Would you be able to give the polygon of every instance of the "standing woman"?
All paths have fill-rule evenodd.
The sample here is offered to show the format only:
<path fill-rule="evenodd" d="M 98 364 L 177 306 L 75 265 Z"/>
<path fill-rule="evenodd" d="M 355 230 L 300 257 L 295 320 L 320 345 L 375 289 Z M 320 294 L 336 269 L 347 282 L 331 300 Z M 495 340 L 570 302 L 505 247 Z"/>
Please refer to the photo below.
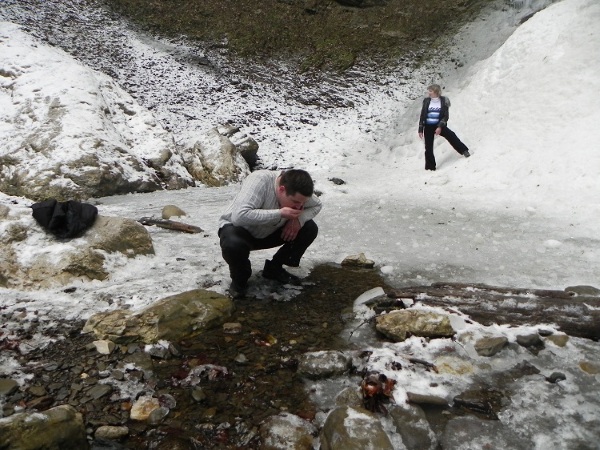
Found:
<path fill-rule="evenodd" d="M 438 84 L 433 84 L 428 87 L 428 96 L 424 100 L 420 116 L 418 132 L 420 138 L 425 140 L 425 169 L 435 171 L 436 165 L 433 149 L 434 139 L 434 135 L 440 135 L 446 139 L 457 152 L 466 157 L 470 156 L 467 146 L 462 142 L 454 132 L 447 127 L 447 123 L 449 119 L 449 112 L 450 102 L 448 98 L 441 95 L 441 88 Z"/>

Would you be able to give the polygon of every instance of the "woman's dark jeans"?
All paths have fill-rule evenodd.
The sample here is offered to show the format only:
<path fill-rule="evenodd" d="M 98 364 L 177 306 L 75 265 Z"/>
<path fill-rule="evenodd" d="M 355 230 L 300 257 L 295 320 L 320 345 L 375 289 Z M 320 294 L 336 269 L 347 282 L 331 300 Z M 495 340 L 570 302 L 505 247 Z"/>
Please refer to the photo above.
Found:
<path fill-rule="evenodd" d="M 423 130 L 425 145 L 425 170 L 436 170 L 436 163 L 433 150 L 435 131 L 438 125 L 425 125 Z M 457 152 L 462 155 L 468 150 L 467 146 L 462 142 L 454 132 L 447 127 L 442 127 L 440 136 L 444 137 Z"/>

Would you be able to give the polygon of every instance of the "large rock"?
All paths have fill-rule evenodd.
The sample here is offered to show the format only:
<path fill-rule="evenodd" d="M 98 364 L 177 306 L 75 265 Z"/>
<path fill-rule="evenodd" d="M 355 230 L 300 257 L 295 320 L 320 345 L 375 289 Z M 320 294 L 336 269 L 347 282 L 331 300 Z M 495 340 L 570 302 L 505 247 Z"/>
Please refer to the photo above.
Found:
<path fill-rule="evenodd" d="M 395 341 L 402 341 L 413 335 L 416 336 L 436 338 L 453 336 L 455 332 L 451 325 L 449 317 L 432 311 L 412 309 L 410 310 L 399 310 L 378 316 L 376 319 L 376 329 L 389 338 Z"/>
<path fill-rule="evenodd" d="M 374 261 L 367 258 L 364 253 L 359 253 L 361 254 L 347 256 L 341 263 L 342 266 L 352 267 L 367 268 L 373 268 L 375 264 Z"/>
<path fill-rule="evenodd" d="M 196 179 L 209 186 L 221 186 L 233 181 L 240 181 L 251 172 L 249 167 L 236 146 L 228 137 L 220 133 L 218 128 L 213 128 L 198 137 L 196 141 L 192 146 L 181 151 L 184 164 L 191 175 Z"/>
<path fill-rule="evenodd" d="M 344 406 L 345 407 L 339 407 L 330 412 L 324 424 L 320 434 L 321 450 L 362 450 L 367 449 L 388 450 L 393 450 L 393 446 L 381 423 L 374 414 L 366 410 L 353 408 Z"/>
<path fill-rule="evenodd" d="M 236 147 L 240 154 L 247 163 L 251 170 L 254 169 L 258 161 L 258 153 L 259 145 L 254 139 L 241 131 L 239 127 L 234 126 L 230 124 L 223 124 L 216 128 L 220 134 L 228 138 Z"/>
<path fill-rule="evenodd" d="M 401 406 L 393 405 L 389 410 L 389 414 L 395 426 L 397 431 L 401 434 L 403 442 L 407 450 L 434 450 L 438 448 L 438 441 L 436 436 L 431 427 L 423 410 L 420 406 L 407 404 Z"/>
<path fill-rule="evenodd" d="M 477 352 L 480 356 L 493 356 L 499 352 L 508 345 L 508 339 L 504 336 L 487 336 L 476 340 L 474 347 Z"/>
<path fill-rule="evenodd" d="M 298 374 L 307 378 L 316 379 L 326 378 L 341 375 L 349 371 L 351 364 L 351 356 L 338 351 L 332 350 L 330 351 L 323 351 L 309 352 L 302 355 L 299 360 L 298 370 Z"/>
<path fill-rule="evenodd" d="M 125 310 L 117 310 L 95 314 L 88 320 L 83 329 L 84 333 L 92 332 L 99 339 L 107 339 L 119 343 L 126 343 L 136 341 L 141 341 L 148 344 L 164 340 L 175 342 L 196 336 L 202 333 L 207 329 L 223 324 L 233 311 L 233 303 L 229 298 L 217 293 L 201 289 L 197 289 L 162 299 L 140 312 L 135 314 Z"/>
<path fill-rule="evenodd" d="M 84 450 L 89 449 L 82 416 L 72 406 L 62 405 L 43 412 L 24 413 L 16 414 L 0 420 L 0 447 L 4 450 Z"/>
<path fill-rule="evenodd" d="M 135 220 L 126 218 L 102 216 L 98 216 L 94 224 L 86 233 L 85 238 L 92 249 L 99 250 L 109 253 L 119 252 L 131 257 L 139 255 L 150 255 L 154 254 L 154 247 L 150 236 L 145 227 Z"/>
<path fill-rule="evenodd" d="M 132 219 L 98 216 L 93 226 L 78 238 L 62 241 L 42 229 L 33 218 L 28 203 L 25 199 L 8 197 L 0 193 L 0 272 L 0 287 L 26 289 L 37 289 L 64 285 L 77 280 L 105 280 L 109 275 L 105 266 L 106 254 L 121 253 L 129 257 L 140 255 L 155 254 L 151 238 L 146 228 Z"/>
<path fill-rule="evenodd" d="M 317 435 L 317 430 L 315 426 L 308 421 L 297 416 L 287 413 L 282 413 L 276 416 L 272 416 L 264 421 L 260 428 L 260 434 L 262 438 L 261 450 L 311 450 L 314 448 L 313 443 L 314 440 L 313 435 Z"/>

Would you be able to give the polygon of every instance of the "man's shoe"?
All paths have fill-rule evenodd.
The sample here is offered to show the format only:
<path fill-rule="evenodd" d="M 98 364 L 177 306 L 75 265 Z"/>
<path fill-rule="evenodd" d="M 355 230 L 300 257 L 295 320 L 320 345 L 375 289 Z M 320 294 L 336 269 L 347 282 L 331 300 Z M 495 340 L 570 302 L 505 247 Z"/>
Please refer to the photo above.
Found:
<path fill-rule="evenodd" d="M 269 260 L 266 260 L 263 270 L 262 275 L 265 278 L 273 280 L 283 284 L 296 284 L 300 282 L 300 278 L 292 274 L 287 271 L 281 266 L 276 264 Z"/>
<path fill-rule="evenodd" d="M 241 299 L 246 297 L 247 288 L 246 284 L 237 283 L 233 280 L 228 290 L 231 298 L 235 300 L 236 299 Z"/>
<path fill-rule="evenodd" d="M 470 151 L 465 151 L 463 154 L 463 156 L 468 158 L 469 157 L 471 156 L 469 152 Z"/>

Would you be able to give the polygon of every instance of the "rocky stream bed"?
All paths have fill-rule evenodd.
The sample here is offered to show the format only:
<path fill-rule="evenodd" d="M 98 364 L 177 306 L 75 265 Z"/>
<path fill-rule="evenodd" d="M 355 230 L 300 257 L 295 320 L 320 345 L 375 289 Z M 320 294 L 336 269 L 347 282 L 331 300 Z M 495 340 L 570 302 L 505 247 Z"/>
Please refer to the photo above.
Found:
<path fill-rule="evenodd" d="M 600 300 L 588 288 L 580 293 L 508 289 L 480 286 L 440 286 L 393 289 L 386 285 L 375 270 L 334 265 L 317 266 L 292 298 L 281 302 L 281 293 L 291 289 L 272 286 L 272 297 L 236 300 L 233 314 L 226 322 L 192 339 L 148 345 L 137 342 L 109 346 L 82 331 L 84 322 L 62 323 L 43 331 L 51 343 L 24 351 L 18 338 L 0 339 L 2 352 L 11 352 L 23 366 L 27 381 L 21 386 L 14 380 L 0 379 L 0 397 L 3 401 L 0 433 L 10 437 L 1 448 L 18 449 L 9 422 L 20 415 L 46 411 L 67 404 L 81 415 L 90 449 L 238 449 L 319 448 L 352 448 L 432 448 L 453 449 L 482 438 L 501 443 L 501 448 L 531 448 L 532 441 L 504 416 L 524 394 L 516 386 L 524 381 L 555 394 L 546 400 L 552 409 L 568 399 L 575 386 L 588 386 L 587 401 L 596 402 L 593 386 L 598 383 L 599 365 L 591 359 L 580 359 L 586 352 L 586 338 L 580 343 L 550 326 L 523 327 L 514 342 L 499 334 L 476 341 L 471 356 L 462 354 L 470 344 L 469 332 L 457 336 L 449 322 L 444 326 L 411 325 L 411 332 L 423 336 L 407 346 L 439 347 L 428 360 L 420 356 L 417 348 L 402 354 L 397 348 L 396 357 L 385 369 L 426 380 L 439 377 L 424 390 L 397 385 L 396 381 L 372 370 L 374 362 L 381 357 L 388 340 L 398 341 L 397 325 L 386 327 L 383 322 L 396 310 L 418 315 L 418 310 L 406 309 L 413 302 L 439 305 L 452 314 L 454 306 L 475 299 L 485 308 L 504 294 L 527 310 L 526 303 L 541 297 L 562 299 L 565 310 L 572 310 L 568 298 L 584 294 L 581 304 L 600 306 Z M 381 293 L 364 304 L 383 315 L 375 320 L 362 320 L 354 300 L 375 289 Z M 82 442 L 63 436 L 54 447 L 49 433 L 45 445 L 22 448 L 81 448 Z M 548 372 L 548 361 L 564 348 L 575 345 L 574 360 L 553 363 L 557 370 Z M 593 426 L 588 434 L 567 440 L 568 448 L 592 449 Z M 451 401 L 438 393 L 438 384 L 454 384 L 458 393 Z M 358 434 L 345 436 L 343 423 L 357 414 L 365 416 L 351 428 Z M 394 401 L 394 392 L 405 387 L 407 401 Z M 21 337 L 25 341 L 38 331 L 35 322 Z M 591 426 L 595 421 L 582 410 L 582 418 Z M 551 316 L 542 314 L 541 323 L 549 322 Z M 598 320 L 581 314 L 581 321 Z M 32 440 L 22 439 L 21 445 L 32 445 Z M 426 319 L 413 315 L 411 323 Z M 471 302 L 471 312 L 477 316 L 476 306 Z M 498 318 L 507 321 L 500 308 Z"/>

